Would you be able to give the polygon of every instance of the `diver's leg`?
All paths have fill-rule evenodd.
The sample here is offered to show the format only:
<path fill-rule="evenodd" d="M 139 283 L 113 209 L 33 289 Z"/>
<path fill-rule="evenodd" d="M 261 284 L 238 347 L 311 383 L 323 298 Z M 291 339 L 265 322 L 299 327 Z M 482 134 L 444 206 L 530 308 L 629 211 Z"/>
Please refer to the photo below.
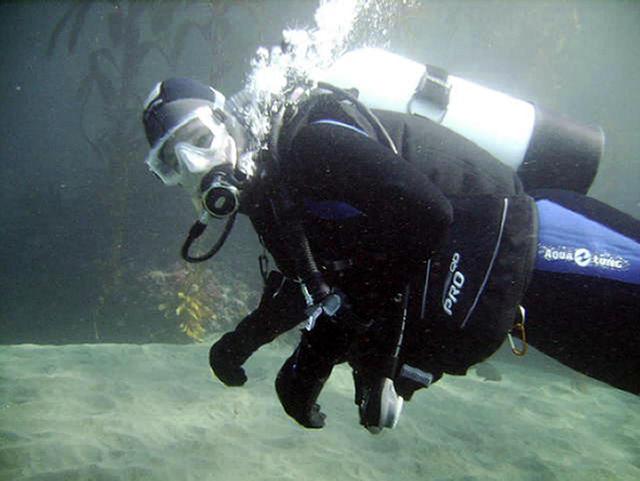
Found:
<path fill-rule="evenodd" d="M 299 284 L 287 279 L 280 272 L 272 271 L 268 277 L 259 306 L 241 321 L 234 330 L 221 337 L 212 347 L 209 355 L 211 368 L 219 379 L 224 383 L 231 386 L 243 385 L 247 380 L 246 375 L 241 366 L 253 353 L 262 346 L 269 343 L 281 334 L 293 328 L 305 320 L 304 310 L 306 303 Z"/>
<path fill-rule="evenodd" d="M 640 225 L 640 221 L 598 201 L 574 193 L 558 191 L 540 191 L 536 195 L 540 219 L 540 231 L 536 267 L 523 303 L 527 311 L 527 338 L 532 345 L 570 367 L 616 387 L 640 395 Z"/>

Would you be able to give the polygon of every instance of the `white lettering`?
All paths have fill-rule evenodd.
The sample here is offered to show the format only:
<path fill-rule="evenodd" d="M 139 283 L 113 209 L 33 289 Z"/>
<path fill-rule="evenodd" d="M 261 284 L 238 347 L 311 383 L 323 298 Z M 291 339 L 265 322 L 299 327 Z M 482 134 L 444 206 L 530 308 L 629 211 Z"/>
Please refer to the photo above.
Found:
<path fill-rule="evenodd" d="M 443 308 L 446 313 L 450 316 L 452 316 L 452 310 L 453 303 L 450 298 L 447 298 L 443 303 Z"/>
<path fill-rule="evenodd" d="M 457 268 L 460 258 L 460 254 L 456 252 L 456 253 L 453 254 L 449 269 L 451 273 L 455 272 Z"/>
<path fill-rule="evenodd" d="M 452 311 L 453 307 L 458 301 L 458 297 L 462 290 L 465 280 L 464 275 L 459 271 L 455 271 L 452 278 L 447 294 L 447 296 L 443 303 L 443 308 L 446 313 L 450 316 L 452 316 Z"/>
<path fill-rule="evenodd" d="M 539 245 L 538 253 L 545 261 L 558 261 L 574 263 L 581 267 L 587 267 L 589 266 L 597 268 L 620 270 L 625 270 L 629 268 L 630 264 L 628 260 L 620 256 L 613 256 L 607 253 L 592 253 L 588 248 L 574 248 L 563 246 L 552 247 Z"/>

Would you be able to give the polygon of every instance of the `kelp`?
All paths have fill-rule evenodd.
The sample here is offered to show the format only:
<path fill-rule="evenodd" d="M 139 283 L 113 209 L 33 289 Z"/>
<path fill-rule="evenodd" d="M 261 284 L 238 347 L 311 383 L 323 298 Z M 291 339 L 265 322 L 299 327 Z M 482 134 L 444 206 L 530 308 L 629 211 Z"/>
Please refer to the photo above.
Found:
<path fill-rule="evenodd" d="M 213 39 L 229 27 L 224 17 L 231 2 L 213 1 L 209 4 L 209 15 L 198 15 L 197 21 L 191 18 L 192 1 L 132 1 L 94 2 L 72 2 L 54 26 L 48 39 L 47 54 L 50 58 L 66 38 L 66 53 L 76 56 L 81 38 L 86 37 L 85 46 L 94 44 L 96 38 L 106 38 L 104 42 L 86 53 L 86 72 L 78 79 L 77 92 L 82 126 L 80 134 L 90 148 L 94 158 L 107 168 L 109 190 L 95 195 L 103 197 L 106 208 L 104 221 L 111 227 L 110 252 L 101 265 L 102 293 L 97 300 L 94 316 L 95 339 L 101 339 L 101 324 L 106 308 L 123 288 L 123 247 L 135 238 L 128 221 L 132 162 L 138 161 L 145 142 L 140 125 L 141 97 L 135 86 L 139 85 L 145 59 L 152 54 L 158 54 L 171 70 L 183 54 L 187 36 L 194 30 L 206 40 Z M 211 42 L 216 61 L 221 57 L 221 45 Z M 221 61 L 222 68 L 211 69 L 216 78 L 210 80 L 218 81 L 225 69 Z M 105 31 L 96 33 L 94 26 L 88 31 L 90 19 Z M 100 122 L 95 123 L 95 106 L 102 112 Z M 96 125 L 107 125 L 100 131 L 88 132 Z M 206 53 L 203 58 L 213 61 Z"/>
<path fill-rule="evenodd" d="M 81 31 L 83 27 L 88 13 L 92 6 L 91 2 L 73 2 L 69 7 L 61 19 L 55 25 L 49 40 L 47 51 L 47 55 L 51 56 L 56 47 L 57 41 L 67 25 L 70 21 L 74 24 L 70 28 L 69 36 L 67 46 L 67 52 L 71 55 L 74 51 Z"/>

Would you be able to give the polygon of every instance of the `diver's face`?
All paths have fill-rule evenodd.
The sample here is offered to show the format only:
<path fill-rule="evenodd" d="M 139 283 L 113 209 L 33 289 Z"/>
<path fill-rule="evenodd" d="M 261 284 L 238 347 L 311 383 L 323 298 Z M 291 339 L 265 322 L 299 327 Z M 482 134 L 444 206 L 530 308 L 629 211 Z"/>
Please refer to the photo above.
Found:
<path fill-rule="evenodd" d="M 167 185 L 179 185 L 193 195 L 197 189 L 203 176 L 215 168 L 222 167 L 235 168 L 237 159 L 236 143 L 225 127 L 222 112 L 215 112 L 209 107 L 204 107 L 197 110 L 180 126 L 174 131 L 157 147 L 151 150 L 147 158 L 147 163 L 152 171 Z"/>
<path fill-rule="evenodd" d="M 201 181 L 204 176 L 214 169 L 234 169 L 237 161 L 237 152 L 235 142 L 222 123 L 203 122 L 201 118 L 196 118 L 186 124 L 176 132 L 174 136 L 166 142 L 160 154 L 164 164 L 169 165 L 179 173 L 179 179 L 177 183 L 192 195 L 198 194 Z"/>

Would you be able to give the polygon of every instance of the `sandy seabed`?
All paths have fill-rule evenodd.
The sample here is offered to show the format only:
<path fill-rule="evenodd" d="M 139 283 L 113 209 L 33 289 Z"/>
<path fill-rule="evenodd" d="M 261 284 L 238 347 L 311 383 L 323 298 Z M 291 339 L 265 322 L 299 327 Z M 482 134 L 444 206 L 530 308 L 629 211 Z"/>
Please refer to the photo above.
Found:
<path fill-rule="evenodd" d="M 105 345 L 0 346 L 0 480 L 22 481 L 197 480 L 314 480 L 395 480 L 471 481 L 476 480 L 633 480 L 640 480 L 640 398 L 588 379 L 533 351 L 519 360 L 502 350 L 486 365 L 462 377 L 446 377 L 407 403 L 398 427 L 375 437 L 359 426 L 350 373 L 346 366 L 336 368 L 320 399 L 328 418 L 324 430 L 310 431 L 298 426 L 282 412 L 273 388 L 274 376 L 291 349 L 282 345 L 263 348 L 247 364 L 250 380 L 244 388 L 228 388 L 212 378 L 207 361 L 208 345 Z"/>

